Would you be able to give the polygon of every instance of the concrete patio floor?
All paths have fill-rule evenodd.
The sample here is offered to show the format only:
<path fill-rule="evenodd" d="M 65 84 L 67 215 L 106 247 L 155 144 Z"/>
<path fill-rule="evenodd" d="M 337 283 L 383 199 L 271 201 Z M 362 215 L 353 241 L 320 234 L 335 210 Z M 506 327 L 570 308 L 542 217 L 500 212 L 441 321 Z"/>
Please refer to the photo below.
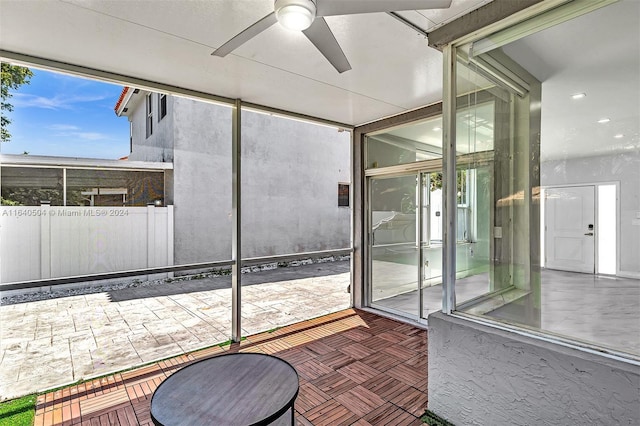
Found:
<path fill-rule="evenodd" d="M 227 276 L 185 280 L 148 287 L 137 287 L 100 293 L 0 306 L 0 401 L 91 378 L 192 351 L 226 341 L 231 335 L 231 279 Z M 242 275 L 242 335 L 250 335 L 349 308 L 350 296 L 347 290 L 350 280 L 348 260 L 276 269 Z"/>

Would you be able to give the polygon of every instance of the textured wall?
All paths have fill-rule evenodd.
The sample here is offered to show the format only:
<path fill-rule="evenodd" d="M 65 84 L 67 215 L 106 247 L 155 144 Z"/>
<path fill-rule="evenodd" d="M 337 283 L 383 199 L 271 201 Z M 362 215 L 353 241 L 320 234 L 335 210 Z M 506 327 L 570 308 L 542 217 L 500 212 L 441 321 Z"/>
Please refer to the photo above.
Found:
<path fill-rule="evenodd" d="M 338 132 L 338 129 L 248 111 L 244 111 L 242 117 L 242 193 L 243 257 L 253 257 L 323 250 L 347 248 L 350 244 L 350 208 L 338 207 L 338 183 L 350 183 L 350 132 Z"/>
<path fill-rule="evenodd" d="M 132 151 L 129 155 L 130 160 L 161 162 L 171 162 L 173 159 L 173 122 L 172 111 L 173 97 L 168 96 L 167 101 L 167 115 L 160 120 L 158 109 L 158 93 L 151 93 L 151 98 L 153 114 L 153 130 L 152 135 L 147 138 L 146 133 L 146 91 L 141 91 L 128 105 L 130 111 L 129 118 L 132 124 L 132 135 L 133 142 Z"/>
<path fill-rule="evenodd" d="M 429 400 L 428 409 L 457 425 L 640 425 L 640 367 L 507 332 L 436 313 L 429 316 L 428 353 Z"/>
<path fill-rule="evenodd" d="M 350 246 L 350 208 L 338 207 L 338 183 L 350 182 L 350 132 L 339 132 L 333 128 L 243 110 L 242 120 L 242 257 L 252 257 L 346 248 Z M 171 96 L 168 100 L 168 115 L 159 124 L 154 114 L 154 134 L 146 139 L 144 98 L 132 108 L 134 147 L 130 159 L 153 161 L 173 160 L 173 187 L 168 189 L 168 201 L 172 198 L 175 206 L 175 264 L 231 259 L 231 142 L 232 110 L 228 107 Z"/>
<path fill-rule="evenodd" d="M 232 112 L 231 108 L 172 96 L 173 115 L 174 167 L 173 173 L 175 216 L 175 264 L 225 260 L 231 259 L 231 128 Z"/>

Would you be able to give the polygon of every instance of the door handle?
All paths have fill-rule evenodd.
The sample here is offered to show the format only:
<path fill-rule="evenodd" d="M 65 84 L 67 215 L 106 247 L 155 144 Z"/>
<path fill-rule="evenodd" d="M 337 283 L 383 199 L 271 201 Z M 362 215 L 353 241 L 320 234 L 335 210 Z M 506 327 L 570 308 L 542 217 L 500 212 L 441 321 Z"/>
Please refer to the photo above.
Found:
<path fill-rule="evenodd" d="M 592 232 L 588 232 L 590 233 L 586 233 L 583 235 L 588 236 L 592 236 L 595 234 Z"/>

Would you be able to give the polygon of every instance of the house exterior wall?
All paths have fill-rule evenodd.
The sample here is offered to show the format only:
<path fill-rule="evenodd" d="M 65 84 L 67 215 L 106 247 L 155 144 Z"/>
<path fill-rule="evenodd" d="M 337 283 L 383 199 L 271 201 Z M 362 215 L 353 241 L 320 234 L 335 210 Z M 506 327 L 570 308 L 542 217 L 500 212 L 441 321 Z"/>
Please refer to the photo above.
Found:
<path fill-rule="evenodd" d="M 338 183 L 350 182 L 350 134 L 328 127 L 252 112 L 244 112 L 242 118 L 242 191 L 243 257 L 251 257 L 345 248 L 350 245 L 350 208 L 338 207 Z"/>
<path fill-rule="evenodd" d="M 566 185 L 608 183 L 616 181 L 620 183 L 620 210 L 619 214 L 620 224 L 619 236 L 620 240 L 620 248 L 619 253 L 621 274 L 640 278 L 640 222 L 637 217 L 640 212 L 640 151 L 626 152 L 622 155 L 598 156 L 541 162 L 541 186 L 556 185 Z"/>
<path fill-rule="evenodd" d="M 429 315 L 428 351 L 429 355 L 428 372 L 429 409 L 456 425 L 640 425 L 640 367 L 624 362 L 501 330 L 439 313 Z"/>
<path fill-rule="evenodd" d="M 173 107 L 174 169 L 173 173 L 174 203 L 175 214 L 174 252 L 176 264 L 223 260 L 231 259 L 231 120 L 232 112 L 231 108 L 194 101 L 182 98 L 173 98 Z"/>
<path fill-rule="evenodd" d="M 247 111 L 242 112 L 242 252 L 244 258 L 345 248 L 350 246 L 350 208 L 338 207 L 338 183 L 350 182 L 350 133 L 323 126 Z M 129 159 L 152 161 L 173 161 L 174 167 L 167 191 L 175 209 L 175 264 L 231 259 L 231 108 L 214 104 L 168 96 L 168 115 L 158 124 L 155 116 L 153 136 L 146 138 L 145 127 L 146 110 L 143 96 L 129 115 L 133 124 L 133 149 Z"/>
<path fill-rule="evenodd" d="M 131 134 L 132 140 L 132 150 L 129 156 L 130 160 L 140 161 L 169 162 L 173 161 L 173 127 L 174 123 L 173 110 L 173 103 L 175 98 L 167 95 L 167 115 L 159 121 L 158 106 L 159 93 L 151 93 L 151 99 L 153 111 L 153 131 L 151 136 L 146 137 L 146 104 L 145 95 L 147 92 L 141 92 L 134 101 L 130 103 L 129 107 L 132 111 L 129 115 L 129 120 L 132 124 Z"/>

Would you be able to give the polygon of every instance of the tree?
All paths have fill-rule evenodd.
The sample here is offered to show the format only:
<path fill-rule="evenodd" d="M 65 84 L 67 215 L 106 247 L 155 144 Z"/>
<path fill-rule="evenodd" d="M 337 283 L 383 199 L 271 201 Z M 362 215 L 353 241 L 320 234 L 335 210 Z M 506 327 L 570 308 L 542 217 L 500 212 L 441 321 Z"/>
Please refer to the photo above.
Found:
<path fill-rule="evenodd" d="M 1 100 L 0 109 L 0 142 L 9 142 L 11 135 L 7 128 L 11 121 L 5 114 L 9 112 L 13 111 L 13 105 L 7 101 L 12 97 L 10 90 L 14 90 L 25 84 L 29 84 L 33 73 L 29 68 L 13 65 L 6 63 L 1 63 L 1 89 L 0 96 Z"/>
<path fill-rule="evenodd" d="M 460 204 L 464 203 L 466 187 L 467 170 L 457 170 L 457 191 L 458 203 Z M 443 176 L 442 172 L 432 172 L 430 175 L 430 191 L 432 192 L 438 189 L 443 189 Z"/>

